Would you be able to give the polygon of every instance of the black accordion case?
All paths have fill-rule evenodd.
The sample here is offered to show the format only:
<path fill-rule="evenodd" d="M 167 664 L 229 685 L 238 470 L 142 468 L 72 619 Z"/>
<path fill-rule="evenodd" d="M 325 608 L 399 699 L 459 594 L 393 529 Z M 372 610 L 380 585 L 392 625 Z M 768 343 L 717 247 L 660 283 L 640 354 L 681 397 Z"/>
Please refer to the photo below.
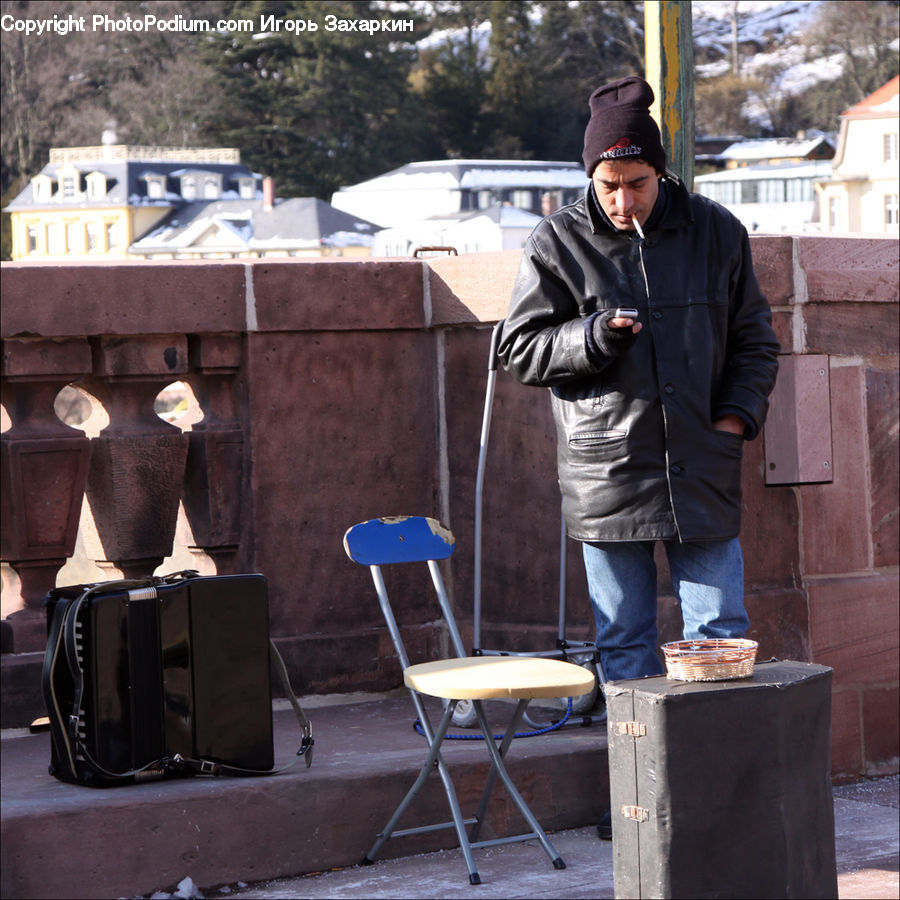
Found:
<path fill-rule="evenodd" d="M 269 638 L 267 581 L 263 575 L 198 576 L 191 571 L 163 577 L 56 588 L 47 595 L 48 639 L 41 681 L 52 737 L 50 773 L 62 780 L 97 786 L 131 783 L 147 778 L 199 774 L 270 775 L 274 770 L 270 649 L 278 656 Z M 309 766 L 312 740 L 309 725 L 288 685 L 289 694 L 305 736 L 299 755 L 306 753 Z M 282 675 L 281 657 L 274 660 Z"/>
<path fill-rule="evenodd" d="M 679 682 L 664 676 L 607 683 L 607 699 L 615 897 L 630 898 L 837 898 L 837 880 L 830 768 L 832 670 L 828 667 L 792 661 L 758 663 L 750 678 L 713 682 Z"/>

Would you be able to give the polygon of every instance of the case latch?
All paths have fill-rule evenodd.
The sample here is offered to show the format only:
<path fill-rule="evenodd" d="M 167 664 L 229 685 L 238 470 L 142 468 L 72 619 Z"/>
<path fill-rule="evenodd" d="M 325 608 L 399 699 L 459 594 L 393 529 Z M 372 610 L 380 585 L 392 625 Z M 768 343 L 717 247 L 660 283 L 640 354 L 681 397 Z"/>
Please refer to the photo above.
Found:
<path fill-rule="evenodd" d="M 617 735 L 626 735 L 634 737 L 641 737 L 646 735 L 646 724 L 636 721 L 621 721 L 615 723 L 614 732 Z"/>
<path fill-rule="evenodd" d="M 625 818 L 638 822 L 644 822 L 649 820 L 649 811 L 645 808 L 634 805 L 624 805 L 620 808 L 622 813 Z"/>

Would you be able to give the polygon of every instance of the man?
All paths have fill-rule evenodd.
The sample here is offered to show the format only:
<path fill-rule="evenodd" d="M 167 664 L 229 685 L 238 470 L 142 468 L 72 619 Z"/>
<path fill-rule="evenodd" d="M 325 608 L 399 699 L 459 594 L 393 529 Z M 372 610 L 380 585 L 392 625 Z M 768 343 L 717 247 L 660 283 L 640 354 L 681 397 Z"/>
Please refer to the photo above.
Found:
<path fill-rule="evenodd" d="M 528 239 L 498 350 L 505 367 L 521 382 L 549 388 L 558 438 L 558 473 L 568 534 L 582 543 L 603 678 L 613 681 L 663 673 L 657 646 L 657 578 L 654 545 L 663 540 L 682 613 L 685 639 L 743 636 L 749 624 L 743 601 L 743 560 L 739 542 L 742 442 L 756 438 L 763 424 L 776 375 L 779 346 L 771 326 L 771 311 L 754 275 L 746 229 L 726 209 L 687 190 L 667 169 L 659 131 L 648 111 L 654 95 L 646 82 L 634 75 L 605 85 L 592 93 L 583 160 L 591 182 L 583 199 L 546 217 Z"/>

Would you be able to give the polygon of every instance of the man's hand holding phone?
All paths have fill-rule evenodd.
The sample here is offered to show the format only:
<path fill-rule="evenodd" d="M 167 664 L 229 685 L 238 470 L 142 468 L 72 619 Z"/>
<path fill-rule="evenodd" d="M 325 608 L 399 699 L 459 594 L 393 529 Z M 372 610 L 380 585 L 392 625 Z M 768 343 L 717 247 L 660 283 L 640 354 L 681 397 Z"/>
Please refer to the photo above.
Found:
<path fill-rule="evenodd" d="M 636 335 L 642 328 L 642 323 L 636 321 L 639 315 L 639 311 L 635 308 L 623 308 L 621 307 L 616 309 L 614 314 L 609 323 L 610 327 L 615 328 L 632 328 L 632 333 Z"/>
<path fill-rule="evenodd" d="M 620 356 L 628 350 L 633 343 L 642 327 L 641 323 L 635 321 L 638 315 L 638 310 L 633 308 L 608 309 L 595 315 L 592 322 L 592 335 L 595 345 L 603 355 L 614 358 Z"/>

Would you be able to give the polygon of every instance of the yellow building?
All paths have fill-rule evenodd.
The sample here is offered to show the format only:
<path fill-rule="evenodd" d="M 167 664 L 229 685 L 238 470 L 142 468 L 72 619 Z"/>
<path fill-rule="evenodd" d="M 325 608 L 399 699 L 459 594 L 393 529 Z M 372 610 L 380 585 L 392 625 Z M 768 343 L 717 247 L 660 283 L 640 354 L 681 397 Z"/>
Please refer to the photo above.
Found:
<path fill-rule="evenodd" d="M 838 145 L 831 178 L 818 183 L 816 187 L 819 198 L 821 229 L 824 233 L 862 233 L 900 236 L 900 147 L 897 142 L 900 129 L 900 106 L 897 101 L 900 90 L 899 75 L 842 114 Z"/>
<path fill-rule="evenodd" d="M 257 196 L 259 179 L 241 163 L 238 150 L 142 147 L 108 143 L 101 146 L 51 149 L 49 162 L 5 209 L 11 215 L 12 259 L 54 260 L 98 257 L 129 258 L 129 246 L 184 203 L 199 198 L 218 198 L 225 194 L 250 198 Z"/>
<path fill-rule="evenodd" d="M 49 162 L 5 209 L 11 216 L 12 259 L 40 261 L 105 258 L 134 259 L 180 259 L 279 256 L 369 256 L 375 225 L 348 215 L 315 198 L 275 199 L 272 179 L 262 179 L 241 163 L 238 149 L 163 148 L 120 145 L 109 142 L 99 146 L 51 149 Z"/>

